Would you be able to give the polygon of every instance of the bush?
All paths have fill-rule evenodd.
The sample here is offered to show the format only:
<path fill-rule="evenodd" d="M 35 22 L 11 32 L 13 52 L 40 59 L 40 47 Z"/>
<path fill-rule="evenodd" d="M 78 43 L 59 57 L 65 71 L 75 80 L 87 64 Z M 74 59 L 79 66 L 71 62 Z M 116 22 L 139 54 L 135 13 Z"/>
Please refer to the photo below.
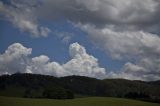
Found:
<path fill-rule="evenodd" d="M 46 89 L 44 90 L 43 95 L 44 98 L 57 99 L 73 99 L 74 97 L 73 93 L 70 91 L 60 87 L 54 87 L 56 88 L 52 88 Z"/>
<path fill-rule="evenodd" d="M 130 98 L 136 99 L 141 98 L 150 98 L 150 96 L 142 92 L 130 92 L 126 94 L 125 97 Z"/>

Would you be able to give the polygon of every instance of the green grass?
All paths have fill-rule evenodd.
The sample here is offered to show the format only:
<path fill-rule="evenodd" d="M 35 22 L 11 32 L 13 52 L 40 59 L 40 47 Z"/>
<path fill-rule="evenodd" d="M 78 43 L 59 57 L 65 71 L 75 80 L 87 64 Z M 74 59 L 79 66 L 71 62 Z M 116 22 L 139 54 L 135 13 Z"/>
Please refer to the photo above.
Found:
<path fill-rule="evenodd" d="M 44 99 L 30 99 L 24 98 L 8 97 L 0 97 L 0 106 L 160 106 L 160 104 L 146 102 L 133 100 L 127 99 L 114 98 L 104 97 L 93 97 L 83 98 L 79 98 L 71 100 L 60 100 Z"/>
<path fill-rule="evenodd" d="M 18 88 L 15 86 L 10 86 L 12 87 L 8 87 L 4 90 L 0 90 L 0 95 L 3 96 L 10 96 L 8 97 L 12 96 L 17 97 L 22 97 L 23 94 L 24 96 L 25 88 L 19 87 Z"/>

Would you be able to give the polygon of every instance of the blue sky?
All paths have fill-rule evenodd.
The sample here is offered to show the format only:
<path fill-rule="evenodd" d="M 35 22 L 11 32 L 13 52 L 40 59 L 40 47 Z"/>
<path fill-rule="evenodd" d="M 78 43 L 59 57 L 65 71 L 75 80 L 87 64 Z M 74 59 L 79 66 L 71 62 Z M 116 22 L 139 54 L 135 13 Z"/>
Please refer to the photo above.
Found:
<path fill-rule="evenodd" d="M 134 80 L 160 80 L 160 32 L 159 34 L 160 26 L 160 1 L 152 0 L 85 0 L 10 0 L 0 0 L 0 70 L 0 74 L 11 74 L 17 71 L 30 73 L 47 74 L 56 76 L 79 75 L 100 78 L 122 78 Z"/>
<path fill-rule="evenodd" d="M 65 21 L 53 22 L 43 22 L 43 24 L 41 25 L 48 26 L 53 31 L 62 32 L 66 32 L 74 34 L 70 42 L 68 43 L 63 43 L 59 37 L 53 32 L 49 33 L 48 37 L 40 37 L 36 38 L 31 35 L 30 33 L 21 31 L 10 23 L 11 22 L 1 20 L 0 23 L 0 28 L 2 29 L 1 34 L 0 44 L 1 46 L 0 51 L 1 55 L 8 47 L 10 45 L 14 43 L 18 42 L 22 44 L 27 47 L 32 48 L 33 50 L 32 56 L 38 56 L 42 54 L 49 56 L 51 60 L 53 60 L 61 63 L 61 64 L 66 62 L 66 61 L 70 59 L 70 57 L 68 51 L 69 44 L 76 42 L 77 42 L 83 45 L 86 49 L 88 53 L 98 58 L 100 65 L 108 70 L 119 71 L 119 68 L 120 70 L 124 63 L 125 62 L 118 60 L 114 60 L 109 56 L 104 53 L 101 49 L 95 47 L 88 38 L 87 33 L 86 33 L 78 28 L 76 28 L 71 24 Z"/>

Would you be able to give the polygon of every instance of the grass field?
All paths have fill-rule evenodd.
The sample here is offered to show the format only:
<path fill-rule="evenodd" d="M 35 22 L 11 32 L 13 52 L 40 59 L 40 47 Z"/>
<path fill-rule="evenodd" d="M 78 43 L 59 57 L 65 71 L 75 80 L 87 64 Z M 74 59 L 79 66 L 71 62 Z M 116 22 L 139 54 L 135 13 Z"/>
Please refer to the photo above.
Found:
<path fill-rule="evenodd" d="M 125 99 L 116 98 L 102 97 L 93 97 L 83 98 L 79 98 L 71 100 L 60 100 L 44 99 L 30 99 L 22 98 L 6 97 L 0 97 L 0 106 L 160 106 L 160 104 L 146 102 L 133 100 Z"/>

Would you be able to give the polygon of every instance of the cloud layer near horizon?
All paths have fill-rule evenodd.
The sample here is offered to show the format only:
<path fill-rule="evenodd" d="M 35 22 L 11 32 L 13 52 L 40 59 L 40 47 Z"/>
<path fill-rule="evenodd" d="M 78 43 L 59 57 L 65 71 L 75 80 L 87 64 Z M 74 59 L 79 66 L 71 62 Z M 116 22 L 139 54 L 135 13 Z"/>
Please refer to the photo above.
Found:
<path fill-rule="evenodd" d="M 139 65 L 135 65 L 129 62 L 124 65 L 124 69 L 122 71 L 116 72 L 108 71 L 105 69 L 100 67 L 98 61 L 98 59 L 91 55 L 87 53 L 85 48 L 79 44 L 78 43 L 74 43 L 69 46 L 69 52 L 71 59 L 67 62 L 63 64 L 54 61 L 50 61 L 49 57 L 45 55 L 41 55 L 36 57 L 32 57 L 31 59 L 30 55 L 32 54 L 32 50 L 33 49 L 24 47 L 22 44 L 18 43 L 13 43 L 15 44 L 10 45 L 6 51 L 2 54 L 0 54 L 0 75 L 5 74 L 12 74 L 17 72 L 26 73 L 30 73 L 47 75 L 51 75 L 59 77 L 72 75 L 76 75 L 92 77 L 100 79 L 109 78 L 124 78 L 134 80 L 147 80 L 145 81 L 152 80 L 158 80 L 159 78 L 159 72 L 157 71 L 153 71 L 147 70 Z M 147 64 L 147 59 L 142 63 L 142 65 L 144 64 L 149 65 L 149 59 Z"/>

